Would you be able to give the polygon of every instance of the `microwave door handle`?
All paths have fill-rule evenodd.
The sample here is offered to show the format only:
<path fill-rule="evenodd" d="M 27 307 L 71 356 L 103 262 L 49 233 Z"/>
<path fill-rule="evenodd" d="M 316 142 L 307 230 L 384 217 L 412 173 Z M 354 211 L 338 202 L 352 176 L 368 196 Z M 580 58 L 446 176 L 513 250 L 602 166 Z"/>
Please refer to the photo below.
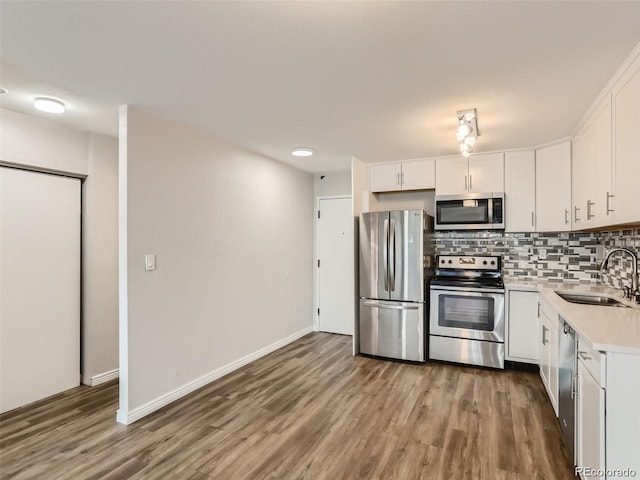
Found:
<path fill-rule="evenodd" d="M 486 201 L 488 201 L 488 221 L 489 225 L 494 223 L 493 218 L 494 220 L 494 202 L 492 198 L 490 198 Z"/>
<path fill-rule="evenodd" d="M 391 258 L 389 260 L 390 272 L 389 281 L 390 291 L 395 291 L 396 254 L 395 227 L 396 223 L 394 219 L 391 219 L 390 222 L 389 243 L 390 247 L 389 249 Z"/>
<path fill-rule="evenodd" d="M 385 219 L 383 225 L 383 235 L 384 239 L 383 248 L 383 263 L 384 283 L 384 287 L 385 291 L 389 291 L 388 261 L 388 239 L 389 235 L 388 228 L 388 219 Z"/>

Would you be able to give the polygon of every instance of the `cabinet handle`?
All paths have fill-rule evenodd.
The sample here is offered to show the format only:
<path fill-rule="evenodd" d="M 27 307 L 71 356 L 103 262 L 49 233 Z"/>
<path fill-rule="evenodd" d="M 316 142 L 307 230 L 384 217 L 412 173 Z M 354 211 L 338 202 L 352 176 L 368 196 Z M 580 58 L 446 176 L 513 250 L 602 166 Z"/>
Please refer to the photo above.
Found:
<path fill-rule="evenodd" d="M 535 212 L 532 211 L 531 214 L 531 226 L 535 228 Z"/>
<path fill-rule="evenodd" d="M 538 306 L 537 317 L 540 318 L 541 314 L 541 304 L 542 303 L 538 302 Z"/>
<path fill-rule="evenodd" d="M 573 399 L 578 395 L 579 395 L 578 389 L 579 381 L 579 376 L 576 372 L 576 374 L 572 375 L 571 395 L 571 399 Z"/>
<path fill-rule="evenodd" d="M 614 212 L 614 209 L 611 209 L 610 206 L 610 199 L 614 197 L 614 195 L 607 192 L 606 207 L 606 214 L 608 215 L 613 212 Z"/>
<path fill-rule="evenodd" d="M 470 173 L 469 178 L 469 191 L 473 190 L 472 189 L 472 176 Z"/>
<path fill-rule="evenodd" d="M 402 170 L 401 175 L 401 183 L 403 186 L 405 182 L 404 181 L 404 173 Z"/>
<path fill-rule="evenodd" d="M 543 324 L 542 329 L 542 345 L 546 345 L 548 342 L 546 338 L 546 333 L 548 330 Z"/>
<path fill-rule="evenodd" d="M 583 360 L 590 360 L 593 358 L 585 352 L 583 351 L 578 351 L 578 357 Z"/>
<path fill-rule="evenodd" d="M 569 210 L 567 209 L 565 209 L 565 224 L 569 224 Z"/>
<path fill-rule="evenodd" d="M 580 210 L 581 209 L 577 206 L 574 206 L 574 222 L 578 222 L 581 220 L 578 217 L 578 213 Z"/>
<path fill-rule="evenodd" d="M 468 184 L 467 175 L 465 175 L 465 191 L 468 191 Z"/>
<path fill-rule="evenodd" d="M 595 218 L 595 214 L 592 214 L 591 212 L 592 208 L 595 204 L 595 202 L 591 202 L 589 199 L 587 202 L 587 220 L 589 220 L 593 218 Z"/>

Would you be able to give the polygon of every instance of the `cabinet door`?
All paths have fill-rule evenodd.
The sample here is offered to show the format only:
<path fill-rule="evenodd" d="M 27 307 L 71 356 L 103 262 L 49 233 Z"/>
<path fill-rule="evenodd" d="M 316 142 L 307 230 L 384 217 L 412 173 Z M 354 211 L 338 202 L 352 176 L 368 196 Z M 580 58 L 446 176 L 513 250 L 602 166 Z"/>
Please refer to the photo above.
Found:
<path fill-rule="evenodd" d="M 371 192 L 376 192 L 397 191 L 401 190 L 401 163 L 391 163 L 389 164 L 369 165 L 369 187 Z"/>
<path fill-rule="evenodd" d="M 589 228 L 592 223 L 590 203 L 595 194 L 595 129 L 593 118 L 589 118 L 587 122 L 573 140 L 571 156 L 571 174 L 572 208 L 571 212 L 572 224 L 572 230 L 578 230 Z"/>
<path fill-rule="evenodd" d="M 539 352 L 540 360 L 540 375 L 547 392 L 549 392 L 549 377 L 550 359 L 549 328 L 549 323 L 544 311 L 541 315 L 540 330 L 540 354 Z"/>
<path fill-rule="evenodd" d="M 605 392 L 591 375 L 583 362 L 578 360 L 578 375 L 577 418 L 577 466 L 596 470 L 605 469 Z M 600 476 L 591 478 L 605 478 Z"/>
<path fill-rule="evenodd" d="M 422 159 L 420 160 L 407 161 L 402 163 L 402 190 L 416 190 L 433 189 L 436 187 L 435 182 L 435 159 Z"/>
<path fill-rule="evenodd" d="M 472 193 L 504 192 L 504 154 L 500 153 L 495 154 L 485 154 L 473 155 L 468 159 L 469 169 L 469 178 L 468 191 Z"/>
<path fill-rule="evenodd" d="M 538 363 L 540 358 L 539 345 L 539 340 L 540 324 L 538 312 L 539 312 L 539 298 L 537 292 L 519 291 L 510 290 L 508 301 L 508 336 L 507 349 L 508 355 L 511 359 L 527 363 Z"/>
<path fill-rule="evenodd" d="M 640 189 L 638 185 L 638 172 L 640 149 L 640 136 L 638 132 L 638 121 L 640 117 L 640 57 L 638 57 L 612 89 L 613 117 L 613 128 L 614 144 L 613 148 L 614 162 L 615 193 L 614 204 L 614 223 L 627 223 L 640 221 Z"/>
<path fill-rule="evenodd" d="M 549 325 L 548 337 L 549 345 L 549 393 L 551 402 L 555 412 L 556 418 L 558 415 L 558 405 L 559 383 L 559 371 L 558 354 L 559 340 L 557 324 L 557 315 L 554 320 Z"/>
<path fill-rule="evenodd" d="M 591 207 L 594 216 L 593 227 L 612 225 L 613 221 L 611 205 L 612 193 L 612 120 L 611 97 L 609 94 L 596 110 L 594 122 L 595 132 L 595 198 L 591 199 L 595 204 Z"/>
<path fill-rule="evenodd" d="M 542 309 L 541 313 L 540 374 L 557 418 L 558 415 L 558 342 L 557 315 L 553 315 L 553 319 Z"/>
<path fill-rule="evenodd" d="M 441 195 L 462 194 L 467 193 L 468 187 L 468 163 L 467 158 L 460 156 L 436 159 L 436 195 Z"/>
<path fill-rule="evenodd" d="M 536 151 L 536 198 L 537 232 L 551 232 L 568 231 L 570 227 L 571 191 L 571 152 L 570 141 Z"/>
<path fill-rule="evenodd" d="M 506 218 L 506 232 L 535 232 L 535 154 L 533 150 L 517 152 L 510 152 L 505 154 L 505 184 L 504 188 L 505 194 Z"/>

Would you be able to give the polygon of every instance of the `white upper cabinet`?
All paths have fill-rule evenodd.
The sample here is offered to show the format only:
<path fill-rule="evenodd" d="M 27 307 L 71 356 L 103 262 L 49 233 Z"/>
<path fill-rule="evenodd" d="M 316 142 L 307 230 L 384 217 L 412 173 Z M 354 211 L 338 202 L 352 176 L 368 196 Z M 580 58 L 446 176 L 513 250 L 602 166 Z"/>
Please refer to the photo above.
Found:
<path fill-rule="evenodd" d="M 504 191 L 504 157 L 503 153 L 471 155 L 468 159 L 462 156 L 440 158 L 436 159 L 436 195 L 447 195 L 471 193 L 487 193 Z"/>
<path fill-rule="evenodd" d="M 435 189 L 435 159 L 420 159 L 418 160 L 405 161 L 401 163 L 402 173 L 402 190 L 410 190 Z"/>
<path fill-rule="evenodd" d="M 613 210 L 613 222 L 618 224 L 636 222 L 640 221 L 640 186 L 639 182 L 640 156 L 640 135 L 638 131 L 638 122 L 640 118 L 640 56 L 638 56 L 612 88 L 613 136 L 613 146 L 614 196 L 611 200 L 610 206 Z"/>
<path fill-rule="evenodd" d="M 612 224 L 610 203 L 611 199 L 612 144 L 611 97 L 607 95 L 587 120 L 573 141 L 572 150 L 572 222 L 574 230 L 579 230 Z"/>
<path fill-rule="evenodd" d="M 481 154 L 469 156 L 469 192 L 472 193 L 504 192 L 504 153 L 493 153 L 491 154 Z"/>
<path fill-rule="evenodd" d="M 435 159 L 418 159 L 408 161 L 369 165 L 369 183 L 371 192 L 386 192 L 408 190 L 418 190 L 431 189 L 435 188 Z"/>
<path fill-rule="evenodd" d="M 390 164 L 369 165 L 369 183 L 371 192 L 399 191 L 402 189 L 401 178 L 401 163 L 388 163 Z"/>
<path fill-rule="evenodd" d="M 571 145 L 569 141 L 537 150 L 536 151 L 536 230 L 540 232 L 552 232 L 569 231 L 571 226 Z"/>
<path fill-rule="evenodd" d="M 505 154 L 504 183 L 506 216 L 506 232 L 535 232 L 535 154 L 534 150 L 525 150 L 527 151 L 509 152 Z"/>
<path fill-rule="evenodd" d="M 436 195 L 447 195 L 464 193 L 468 193 L 468 159 L 462 156 L 437 158 L 436 160 Z"/>

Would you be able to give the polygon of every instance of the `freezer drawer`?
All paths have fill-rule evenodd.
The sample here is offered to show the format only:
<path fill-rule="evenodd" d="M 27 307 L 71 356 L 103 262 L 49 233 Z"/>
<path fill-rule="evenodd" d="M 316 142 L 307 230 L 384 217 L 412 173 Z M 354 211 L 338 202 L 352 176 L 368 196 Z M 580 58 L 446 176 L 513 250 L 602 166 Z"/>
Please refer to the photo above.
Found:
<path fill-rule="evenodd" d="M 397 302 L 361 299 L 359 324 L 360 336 L 360 349 L 361 353 L 389 358 L 422 362 L 426 362 L 425 339 L 425 307 L 423 303 Z"/>

